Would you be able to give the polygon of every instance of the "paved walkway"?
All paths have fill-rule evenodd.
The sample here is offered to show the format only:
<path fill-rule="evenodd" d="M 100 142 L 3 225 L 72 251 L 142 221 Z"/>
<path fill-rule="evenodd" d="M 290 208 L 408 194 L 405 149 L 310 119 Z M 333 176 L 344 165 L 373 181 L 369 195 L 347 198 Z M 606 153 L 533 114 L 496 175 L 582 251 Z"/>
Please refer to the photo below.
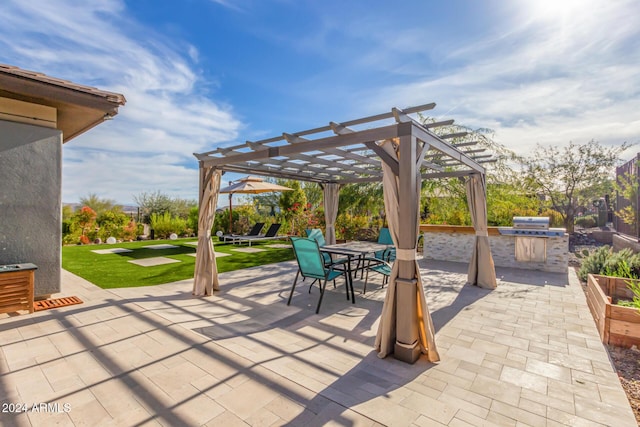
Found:
<path fill-rule="evenodd" d="M 412 366 L 389 358 L 379 360 L 372 348 L 385 290 L 379 289 L 380 277 L 373 277 L 365 296 L 358 294 L 355 307 L 346 301 L 342 279 L 325 297 L 319 316 L 314 314 L 318 289 L 309 294 L 303 285 L 289 308 L 285 303 L 295 272 L 293 262 L 221 274 L 223 290 L 209 298 L 191 298 L 191 280 L 152 287 L 102 290 L 69 273 L 63 272 L 63 296 L 78 295 L 84 304 L 27 315 L 0 318 L 0 424 L 9 426 L 102 425 L 315 426 L 565 426 L 636 426 L 635 419 L 596 330 L 575 274 L 563 275 L 498 268 L 499 288 L 492 292 L 464 285 L 466 265 L 421 261 L 442 362 L 433 365 L 422 359 Z M 26 413 L 10 414 L 5 411 L 26 408 Z"/>

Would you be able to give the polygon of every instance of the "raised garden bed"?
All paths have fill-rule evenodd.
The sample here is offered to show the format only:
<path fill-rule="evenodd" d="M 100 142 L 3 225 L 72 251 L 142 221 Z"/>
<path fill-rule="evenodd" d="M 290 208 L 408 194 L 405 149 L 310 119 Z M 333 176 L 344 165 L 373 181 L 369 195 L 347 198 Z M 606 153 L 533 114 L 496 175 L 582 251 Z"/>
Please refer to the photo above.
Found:
<path fill-rule="evenodd" d="M 589 274 L 587 281 L 587 302 L 597 326 L 602 342 L 611 345 L 629 348 L 634 345 L 640 347 L 640 314 L 637 308 L 615 305 L 619 299 L 633 299 L 633 294 L 628 288 L 627 282 L 629 279 Z"/>

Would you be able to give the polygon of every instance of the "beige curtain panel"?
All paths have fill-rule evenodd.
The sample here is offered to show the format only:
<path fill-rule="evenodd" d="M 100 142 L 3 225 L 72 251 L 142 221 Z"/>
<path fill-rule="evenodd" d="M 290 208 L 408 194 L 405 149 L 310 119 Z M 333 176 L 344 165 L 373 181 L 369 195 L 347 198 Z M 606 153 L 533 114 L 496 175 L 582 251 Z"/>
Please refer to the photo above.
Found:
<path fill-rule="evenodd" d="M 198 229 L 198 240 L 194 276 L 194 282 L 192 294 L 196 296 L 208 296 L 213 294 L 213 291 L 219 289 L 218 275 L 217 268 L 211 235 L 211 231 L 214 224 L 215 214 L 220 187 L 222 171 L 211 167 L 200 167 L 200 176 L 199 212 Z"/>
<path fill-rule="evenodd" d="M 396 291 L 399 268 L 399 262 L 406 261 L 413 261 L 415 266 L 417 317 L 419 336 L 419 342 L 422 353 L 426 354 L 429 361 L 435 362 L 440 360 L 435 341 L 435 333 L 433 323 L 426 301 L 419 268 L 415 254 L 417 246 L 417 231 L 419 227 L 419 203 L 416 203 L 416 210 L 410 214 L 414 220 L 410 222 L 414 225 L 413 242 L 405 242 L 400 240 L 399 185 L 399 180 L 390 166 L 382 161 L 383 177 L 383 189 L 386 215 L 390 233 L 399 256 L 394 263 L 390 277 L 376 338 L 375 345 L 379 357 L 383 358 L 392 353 L 396 342 L 396 314 L 398 310 L 402 310 L 405 302 L 396 300 Z M 399 158 L 390 140 L 384 142 L 383 149 L 394 158 Z M 417 167 L 416 179 L 417 183 L 416 201 L 420 199 L 421 176 Z M 405 250 L 413 246 L 413 251 Z M 412 226 L 408 223 L 402 227 Z"/>
<path fill-rule="evenodd" d="M 484 288 L 491 289 L 495 289 L 497 285 L 494 262 L 492 257 L 488 234 L 487 219 L 486 196 L 486 187 L 484 175 L 480 174 L 474 174 L 466 179 L 466 191 L 469 208 L 473 225 L 476 232 L 475 242 L 472 257 L 470 261 L 468 272 L 468 283 Z"/>
<path fill-rule="evenodd" d="M 339 200 L 339 193 L 340 185 L 337 183 L 329 183 L 324 185 L 323 193 L 324 197 L 325 221 L 326 225 L 325 238 L 327 244 L 335 244 L 336 242 L 335 222 L 337 217 Z"/>

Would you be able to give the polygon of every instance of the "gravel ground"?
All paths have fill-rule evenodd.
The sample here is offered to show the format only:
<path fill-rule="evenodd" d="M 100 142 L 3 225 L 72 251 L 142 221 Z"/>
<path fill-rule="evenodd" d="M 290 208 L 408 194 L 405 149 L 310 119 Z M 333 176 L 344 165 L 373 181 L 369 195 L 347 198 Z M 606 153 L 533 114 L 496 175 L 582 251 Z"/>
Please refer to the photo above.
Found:
<path fill-rule="evenodd" d="M 640 424 L 640 351 L 635 347 L 628 349 L 612 346 L 607 346 L 612 360 L 616 369 L 621 383 L 626 393 L 639 426 Z"/>

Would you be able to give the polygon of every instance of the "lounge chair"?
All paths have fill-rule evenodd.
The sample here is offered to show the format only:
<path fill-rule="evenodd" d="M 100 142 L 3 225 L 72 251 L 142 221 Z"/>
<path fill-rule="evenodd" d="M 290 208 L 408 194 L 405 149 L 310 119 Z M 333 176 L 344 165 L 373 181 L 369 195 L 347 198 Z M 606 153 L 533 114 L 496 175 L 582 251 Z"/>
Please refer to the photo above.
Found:
<path fill-rule="evenodd" d="M 311 238 L 304 238 L 292 237 L 291 240 L 296 258 L 299 268 L 294 281 L 287 303 L 289 306 L 300 274 L 304 278 L 310 278 L 321 281 L 320 285 L 320 295 L 316 310 L 316 315 L 320 308 L 326 286 L 327 280 L 333 280 L 335 286 L 335 279 L 341 275 L 345 275 L 346 280 L 345 270 L 334 270 L 334 264 L 327 268 L 321 255 L 317 241 Z M 349 294 L 349 288 L 347 283 L 347 298 Z"/>
<path fill-rule="evenodd" d="M 229 241 L 233 241 L 237 238 L 245 237 L 250 236 L 258 236 L 264 227 L 265 223 L 260 223 L 260 222 L 255 224 L 248 234 L 244 235 L 229 234 L 220 236 L 220 237 L 224 242 Z"/>
<path fill-rule="evenodd" d="M 267 230 L 266 234 L 260 234 L 256 236 L 240 236 L 233 239 L 233 243 L 237 243 L 248 242 L 250 247 L 252 242 L 264 240 L 281 239 L 289 237 L 287 236 L 277 234 L 280 228 L 281 228 L 281 224 L 277 223 L 273 223 Z"/>

